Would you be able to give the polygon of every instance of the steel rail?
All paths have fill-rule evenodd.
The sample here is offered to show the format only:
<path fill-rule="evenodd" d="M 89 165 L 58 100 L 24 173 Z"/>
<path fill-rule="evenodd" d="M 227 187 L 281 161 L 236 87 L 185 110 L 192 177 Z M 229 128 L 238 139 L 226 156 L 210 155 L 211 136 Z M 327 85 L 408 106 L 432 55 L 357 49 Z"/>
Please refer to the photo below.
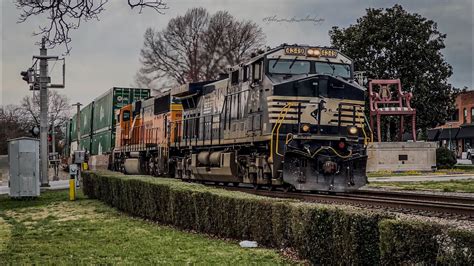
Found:
<path fill-rule="evenodd" d="M 377 196 L 390 197 L 404 199 L 420 200 L 438 202 L 453 203 L 457 203 L 469 205 L 474 205 L 474 197 L 461 196 L 453 195 L 448 195 L 432 194 L 411 192 L 395 191 L 366 190 L 361 190 L 351 193 L 353 194 L 363 196 Z"/>
<path fill-rule="evenodd" d="M 295 199 L 310 202 L 341 204 L 370 207 L 385 208 L 398 212 L 407 213 L 416 213 L 430 216 L 447 217 L 451 217 L 455 216 L 461 219 L 474 219 L 474 205 L 470 203 L 465 204 L 457 202 L 445 202 L 429 200 L 422 200 L 422 197 L 427 194 L 418 195 L 418 199 L 409 198 L 405 199 L 393 197 L 393 194 L 384 195 L 380 192 L 377 196 L 361 195 L 357 193 L 349 194 L 316 194 L 293 192 L 272 191 L 264 190 L 256 190 L 251 188 L 239 187 L 221 187 L 225 189 L 235 191 L 239 191 L 262 196 L 277 198 L 284 198 Z"/>

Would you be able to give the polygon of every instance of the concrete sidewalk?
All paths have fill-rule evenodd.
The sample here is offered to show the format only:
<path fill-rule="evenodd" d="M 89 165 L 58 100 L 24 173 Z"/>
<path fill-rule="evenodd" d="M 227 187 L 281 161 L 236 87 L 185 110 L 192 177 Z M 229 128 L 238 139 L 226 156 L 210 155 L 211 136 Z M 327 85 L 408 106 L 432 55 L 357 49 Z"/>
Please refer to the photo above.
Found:
<path fill-rule="evenodd" d="M 69 186 L 69 180 L 61 180 L 57 181 L 49 181 L 50 187 L 45 188 L 41 188 L 41 191 L 48 190 L 52 190 L 67 189 Z M 8 194 L 9 192 L 9 187 L 7 186 L 0 186 L 0 195 Z"/>
<path fill-rule="evenodd" d="M 412 182 L 435 181 L 444 181 L 461 180 L 474 179 L 474 174 L 470 173 L 471 174 L 463 174 L 441 175 L 427 175 L 405 176 L 399 176 L 377 177 L 370 177 L 368 178 L 369 182 Z"/>

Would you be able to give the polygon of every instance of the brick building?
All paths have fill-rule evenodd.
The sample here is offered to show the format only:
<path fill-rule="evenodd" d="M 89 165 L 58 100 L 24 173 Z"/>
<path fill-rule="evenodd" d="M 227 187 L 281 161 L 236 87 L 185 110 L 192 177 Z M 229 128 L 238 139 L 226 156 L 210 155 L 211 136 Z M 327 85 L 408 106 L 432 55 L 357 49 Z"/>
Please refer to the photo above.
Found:
<path fill-rule="evenodd" d="M 474 147 L 474 91 L 465 91 L 458 95 L 455 102 L 456 110 L 452 117 L 445 124 L 434 129 L 428 130 L 428 140 L 435 141 L 439 141 L 440 145 L 447 147 L 455 151 L 458 157 L 462 157 L 464 152 L 468 151 L 469 148 Z M 466 153 L 463 155 L 466 156 Z"/>

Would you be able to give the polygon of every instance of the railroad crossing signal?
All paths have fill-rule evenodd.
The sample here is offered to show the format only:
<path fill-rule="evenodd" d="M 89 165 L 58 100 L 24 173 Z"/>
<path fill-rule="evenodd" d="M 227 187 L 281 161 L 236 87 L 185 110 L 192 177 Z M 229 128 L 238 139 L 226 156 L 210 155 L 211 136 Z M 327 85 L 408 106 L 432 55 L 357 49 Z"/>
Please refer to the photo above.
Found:
<path fill-rule="evenodd" d="M 40 98 L 40 125 L 39 129 L 40 139 L 40 149 L 41 173 L 40 178 L 42 187 L 46 187 L 49 186 L 48 173 L 48 102 L 48 88 L 65 88 L 65 59 L 60 59 L 56 56 L 48 56 L 46 47 L 46 37 L 43 37 L 41 42 L 40 55 L 38 56 L 33 56 L 33 59 L 36 59 L 35 64 L 26 71 L 21 72 L 22 79 L 30 85 L 30 90 L 39 90 Z M 48 61 L 53 60 L 57 61 L 62 60 L 63 62 L 63 77 L 62 84 L 51 84 L 51 78 L 48 74 Z M 36 71 L 36 62 L 39 61 L 39 70 L 37 75 Z M 33 136 L 37 132 L 31 132 Z M 54 151 L 54 144 L 53 146 L 53 153 Z"/>
<path fill-rule="evenodd" d="M 30 130 L 30 134 L 31 133 L 33 137 L 38 137 L 40 132 L 40 129 L 36 126 L 35 126 Z"/>
<path fill-rule="evenodd" d="M 33 68 L 29 68 L 29 69 L 20 73 L 22 77 L 23 80 L 30 84 L 35 82 L 35 72 Z"/>

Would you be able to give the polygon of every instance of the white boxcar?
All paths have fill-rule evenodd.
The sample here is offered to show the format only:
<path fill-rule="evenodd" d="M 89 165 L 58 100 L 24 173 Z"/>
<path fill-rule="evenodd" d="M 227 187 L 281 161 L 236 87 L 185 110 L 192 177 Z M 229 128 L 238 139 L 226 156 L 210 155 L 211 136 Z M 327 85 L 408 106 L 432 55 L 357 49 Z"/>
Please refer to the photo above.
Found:
<path fill-rule="evenodd" d="M 10 180 L 9 178 L 10 197 L 36 197 L 40 195 L 40 180 L 39 157 L 39 140 L 37 139 L 25 137 L 18 138 L 9 140 L 9 172 Z"/>

